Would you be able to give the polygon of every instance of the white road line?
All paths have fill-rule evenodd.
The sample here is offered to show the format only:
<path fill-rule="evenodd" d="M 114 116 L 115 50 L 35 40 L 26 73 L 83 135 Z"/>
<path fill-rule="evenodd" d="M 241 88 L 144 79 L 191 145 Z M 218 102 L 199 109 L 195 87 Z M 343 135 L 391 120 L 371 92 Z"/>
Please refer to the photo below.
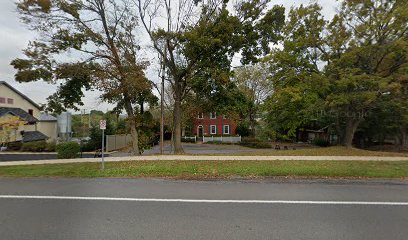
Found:
<path fill-rule="evenodd" d="M 408 202 L 382 202 L 360 201 L 307 201 L 299 200 L 301 201 L 293 200 L 235 200 L 195 199 L 170 199 L 148 198 L 129 198 L 107 197 L 91 197 L 69 196 L 41 196 L 19 195 L 0 195 L 0 199 L 35 199 L 58 200 L 80 200 L 103 201 L 120 201 L 143 202 L 168 202 L 191 203 L 228 203 L 265 204 L 300 204 L 323 205 L 372 205 L 395 206 L 408 206 Z"/>

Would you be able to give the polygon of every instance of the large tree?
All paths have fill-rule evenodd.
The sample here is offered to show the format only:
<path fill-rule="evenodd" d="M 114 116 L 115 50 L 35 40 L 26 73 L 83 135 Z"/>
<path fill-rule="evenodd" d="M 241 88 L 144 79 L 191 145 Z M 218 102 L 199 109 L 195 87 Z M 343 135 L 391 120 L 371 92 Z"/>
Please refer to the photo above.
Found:
<path fill-rule="evenodd" d="M 390 95 L 396 100 L 404 96 L 401 92 L 401 88 L 407 80 L 407 60 L 408 3 L 404 1 L 358 0 L 346 0 L 341 3 L 340 12 L 329 21 L 325 20 L 321 14 L 321 7 L 315 4 L 292 9 L 288 21 L 285 26 L 284 48 L 275 51 L 271 56 L 271 69 L 274 75 L 276 95 L 271 97 L 271 105 L 276 111 L 269 114 L 276 120 L 283 120 L 280 112 L 293 114 L 294 117 L 287 117 L 290 124 L 287 129 L 293 134 L 295 129 L 312 120 L 325 120 L 336 127 L 340 142 L 344 146 L 351 147 L 355 131 L 360 125 L 386 96 Z M 310 110 L 320 109 L 319 115 L 313 114 Z"/>
<path fill-rule="evenodd" d="M 342 2 L 341 9 L 328 26 L 328 34 L 325 39 L 327 45 L 323 51 L 324 59 L 328 62 L 325 72 L 331 83 L 330 93 L 325 97 L 326 105 L 336 113 L 335 123 L 340 137 L 341 145 L 351 147 L 354 134 L 360 124 L 367 119 L 379 102 L 389 95 L 398 98 L 402 86 L 402 82 L 407 80 L 408 48 L 408 2 L 396 0 L 387 1 L 377 0 L 364 0 L 356 1 L 346 0 Z"/>
<path fill-rule="evenodd" d="M 269 51 L 270 44 L 278 40 L 280 29 L 284 20 L 284 7 L 276 6 L 268 10 L 265 10 L 269 0 L 239 1 L 234 7 L 234 14 L 228 10 L 228 1 L 220 0 L 180 1 L 162 0 L 154 1 L 138 0 L 140 17 L 151 40 L 154 48 L 162 58 L 167 70 L 169 82 L 173 90 L 174 106 L 173 116 L 174 128 L 174 139 L 175 153 L 182 153 L 181 138 L 181 127 L 182 105 L 183 100 L 191 90 L 211 95 L 224 84 L 228 84 L 231 74 L 231 63 L 233 55 L 242 50 L 243 62 L 256 61 L 257 57 Z M 160 25 L 160 20 L 164 18 L 164 24 Z"/>
<path fill-rule="evenodd" d="M 131 132 L 133 140 L 132 151 L 135 155 L 140 153 L 138 142 L 138 131 L 140 110 L 147 99 L 151 99 L 151 84 L 145 76 L 144 72 L 147 62 L 141 58 L 137 35 L 138 15 L 132 1 L 125 0 L 22 0 L 17 3 L 18 10 L 23 21 L 38 37 L 24 51 L 26 58 L 13 60 L 12 65 L 18 70 L 15 77 L 17 81 L 24 82 L 43 80 L 50 83 L 61 83 L 56 93 L 49 97 L 49 106 L 52 110 L 61 111 L 67 108 L 78 109 L 78 106 L 83 104 L 81 100 L 84 95 L 83 90 L 96 89 L 103 91 L 102 99 L 117 105 L 117 110 L 125 110 L 129 118 Z"/>
<path fill-rule="evenodd" d="M 318 48 L 321 44 L 322 33 L 326 23 L 321 13 L 321 7 L 317 4 L 308 5 L 290 9 L 288 16 L 283 32 L 282 48 L 275 49 L 264 60 L 269 66 L 270 76 L 270 80 L 273 86 L 273 93 L 268 97 L 263 110 L 267 112 L 265 119 L 268 124 L 269 134 L 272 138 L 285 140 L 294 139 L 296 132 L 299 128 L 309 124 L 316 119 L 316 113 L 321 111 L 321 100 L 328 86 L 328 81 L 323 77 L 319 63 L 321 56 Z"/>

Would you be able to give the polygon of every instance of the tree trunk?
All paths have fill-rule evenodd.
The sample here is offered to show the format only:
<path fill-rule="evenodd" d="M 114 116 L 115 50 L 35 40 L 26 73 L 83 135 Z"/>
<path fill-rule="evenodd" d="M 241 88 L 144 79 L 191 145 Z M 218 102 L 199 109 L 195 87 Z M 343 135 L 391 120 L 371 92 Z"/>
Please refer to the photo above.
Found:
<path fill-rule="evenodd" d="M 249 114 L 249 119 L 251 130 L 251 136 L 254 137 L 255 137 L 256 133 L 255 130 L 256 122 L 255 115 L 254 111 L 251 110 Z"/>
<path fill-rule="evenodd" d="M 131 155 L 140 155 L 140 151 L 138 141 L 138 134 L 137 129 L 134 123 L 135 122 L 132 122 L 131 127 L 131 133 L 132 141 L 131 152 L 130 150 Z"/>
<path fill-rule="evenodd" d="M 130 102 L 131 101 L 127 101 L 127 97 L 125 95 L 125 109 L 128 116 L 129 121 L 130 125 L 132 141 L 131 142 L 131 147 L 130 154 L 133 155 L 140 155 L 140 152 L 138 138 L 138 133 L 136 125 L 136 119 L 135 117 L 133 108 Z"/>
<path fill-rule="evenodd" d="M 176 88 L 174 94 L 175 99 L 173 115 L 174 131 L 173 142 L 174 140 L 174 153 L 177 154 L 182 154 L 185 152 L 184 151 L 181 144 L 181 116 L 182 112 L 181 105 L 181 90 L 176 81 Z"/>
<path fill-rule="evenodd" d="M 406 127 L 400 127 L 400 134 L 401 132 L 400 141 L 400 145 L 404 147 L 408 146 L 408 128 Z"/>
<path fill-rule="evenodd" d="M 362 120 L 348 119 L 346 121 L 346 125 L 342 132 L 344 132 L 340 135 L 342 136 L 341 143 L 344 146 L 348 148 L 351 148 L 355 132 L 361 121 Z"/>

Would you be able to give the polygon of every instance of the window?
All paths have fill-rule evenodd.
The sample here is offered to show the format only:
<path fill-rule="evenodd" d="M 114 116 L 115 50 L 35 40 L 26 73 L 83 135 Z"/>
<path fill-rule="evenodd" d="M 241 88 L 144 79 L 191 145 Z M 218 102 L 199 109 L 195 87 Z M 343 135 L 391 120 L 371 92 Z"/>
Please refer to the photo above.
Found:
<path fill-rule="evenodd" d="M 203 119 L 203 113 L 201 112 L 202 113 L 198 113 L 198 119 Z"/>
<path fill-rule="evenodd" d="M 4 97 L 0 97 L 0 103 L 6 103 L 6 99 Z"/>
<path fill-rule="evenodd" d="M 216 113 L 214 112 L 215 113 L 210 113 L 210 119 L 216 119 Z"/>
<path fill-rule="evenodd" d="M 217 130 L 216 125 L 210 125 L 210 134 L 217 134 Z"/>
<path fill-rule="evenodd" d="M 14 99 L 10 98 L 8 98 L 7 101 L 8 104 L 14 104 Z"/>
<path fill-rule="evenodd" d="M 228 125 L 224 125 L 223 128 L 223 134 L 230 134 L 230 126 Z"/>
<path fill-rule="evenodd" d="M 28 112 L 29 114 L 33 116 L 33 109 L 29 109 Z"/>

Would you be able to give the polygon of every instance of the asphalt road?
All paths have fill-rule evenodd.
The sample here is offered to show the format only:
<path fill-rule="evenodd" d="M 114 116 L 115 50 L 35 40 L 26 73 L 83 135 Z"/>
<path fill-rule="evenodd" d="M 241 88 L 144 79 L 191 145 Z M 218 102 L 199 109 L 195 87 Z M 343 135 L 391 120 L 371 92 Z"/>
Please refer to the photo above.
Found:
<path fill-rule="evenodd" d="M 95 239 L 213 239 L 338 239 L 408 239 L 408 182 L 400 181 L 358 181 L 292 180 L 230 181 L 226 182 L 216 181 L 212 182 L 133 179 L 24 179 L 0 178 L 0 239 L 50 239 L 54 240 Z M 31 199 L 24 196 L 43 196 L 44 199 Z M 256 200 L 259 202 L 250 202 L 246 200 Z M 79 199 L 75 197 L 92 197 Z M 373 201 L 379 203 L 372 206 Z M 397 202 L 401 205 L 391 205 Z"/>
<path fill-rule="evenodd" d="M 58 158 L 56 153 L 20 153 L 16 154 L 12 153 L 0 153 L 0 162 L 19 161 L 41 160 L 59 159 Z M 81 158 L 92 158 L 94 157 L 94 153 L 83 153 Z M 106 154 L 107 158 L 110 154 Z"/>

